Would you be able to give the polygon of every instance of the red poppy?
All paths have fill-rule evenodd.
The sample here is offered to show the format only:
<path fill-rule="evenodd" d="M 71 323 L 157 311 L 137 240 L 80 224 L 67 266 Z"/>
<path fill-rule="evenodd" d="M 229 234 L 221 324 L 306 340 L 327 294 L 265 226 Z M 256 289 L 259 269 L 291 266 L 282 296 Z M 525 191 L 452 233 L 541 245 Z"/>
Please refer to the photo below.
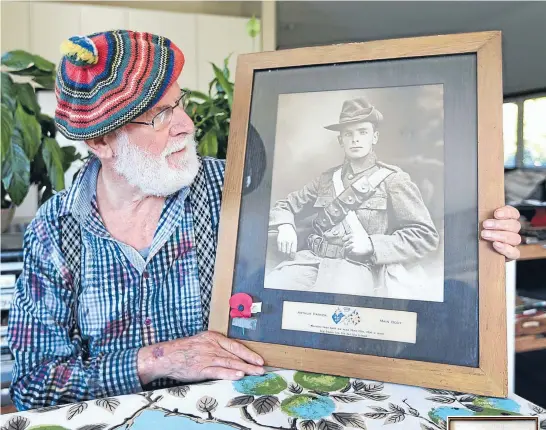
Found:
<path fill-rule="evenodd" d="M 252 297 L 245 293 L 238 293 L 233 295 L 230 299 L 229 303 L 231 308 L 230 315 L 233 318 L 247 318 L 251 317 Z"/>

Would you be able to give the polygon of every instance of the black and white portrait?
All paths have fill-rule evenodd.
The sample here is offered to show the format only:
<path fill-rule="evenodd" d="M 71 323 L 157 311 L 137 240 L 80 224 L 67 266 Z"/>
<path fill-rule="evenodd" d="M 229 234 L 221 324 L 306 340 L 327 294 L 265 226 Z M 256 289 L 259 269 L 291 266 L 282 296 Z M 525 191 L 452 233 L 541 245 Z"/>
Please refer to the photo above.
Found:
<path fill-rule="evenodd" d="M 384 88 L 281 94 L 278 101 L 264 288 L 273 289 L 443 302 L 444 297 L 443 231 L 444 213 L 444 167 L 443 85 L 422 85 Z"/>

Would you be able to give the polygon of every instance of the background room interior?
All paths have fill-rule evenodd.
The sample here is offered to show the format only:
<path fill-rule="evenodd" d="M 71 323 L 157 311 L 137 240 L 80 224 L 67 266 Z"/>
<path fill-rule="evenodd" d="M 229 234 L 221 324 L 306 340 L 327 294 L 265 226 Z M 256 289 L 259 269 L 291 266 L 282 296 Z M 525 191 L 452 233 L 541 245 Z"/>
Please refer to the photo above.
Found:
<path fill-rule="evenodd" d="M 506 203 L 517 207 L 521 211 L 522 232 L 521 259 L 507 265 L 507 278 L 511 390 L 542 407 L 546 407 L 546 374 L 543 369 L 546 358 L 546 120 L 546 2 L 506 1 L 461 2 L 275 1 L 46 1 L 1 0 L 1 55 L 12 51 L 22 51 L 20 73 L 10 75 L 14 82 L 30 82 L 38 90 L 26 94 L 19 102 L 34 107 L 34 114 L 24 114 L 29 127 L 40 133 L 40 124 L 49 124 L 46 116 L 53 117 L 56 101 L 51 85 L 55 71 L 46 63 L 29 70 L 29 56 L 38 55 L 56 66 L 61 58 L 59 47 L 64 40 L 72 36 L 119 28 L 151 32 L 171 38 L 183 50 L 187 61 L 179 81 L 181 87 L 195 92 L 189 107 L 198 126 L 197 140 L 201 154 L 224 158 L 229 128 L 230 105 L 225 102 L 223 94 L 232 94 L 238 54 L 350 42 L 499 29 L 503 35 L 503 76 L 504 94 L 503 119 Z M 2 236 L 0 301 L 1 309 L 1 411 L 10 412 L 9 388 L 13 361 L 6 339 L 10 300 L 15 280 L 21 269 L 22 233 L 44 199 L 54 190 L 69 186 L 88 154 L 85 143 L 69 141 L 57 133 L 45 147 L 35 150 L 30 162 L 30 176 L 19 178 L 16 193 L 24 195 L 17 204 L 6 194 L 10 164 L 2 165 Z M 5 81 L 2 75 L 2 128 L 4 124 Z M 212 111 L 222 113 L 219 120 L 212 120 Z M 43 142 L 53 136 L 42 135 Z"/>

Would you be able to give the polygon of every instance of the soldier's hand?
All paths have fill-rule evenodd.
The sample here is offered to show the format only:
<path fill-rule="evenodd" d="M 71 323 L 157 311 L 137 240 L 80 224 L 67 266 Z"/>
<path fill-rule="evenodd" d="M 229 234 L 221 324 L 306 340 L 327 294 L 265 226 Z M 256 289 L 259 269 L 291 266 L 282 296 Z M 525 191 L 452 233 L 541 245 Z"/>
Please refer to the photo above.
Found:
<path fill-rule="evenodd" d="M 294 228 L 291 224 L 283 224 L 278 227 L 277 245 L 280 252 L 287 254 L 291 254 L 297 252 L 297 236 L 296 232 Z"/>
<path fill-rule="evenodd" d="M 352 234 L 348 234 L 342 237 L 344 244 L 345 250 L 352 254 L 356 256 L 363 256 L 371 254 L 373 251 L 373 246 L 369 236 L 359 237 Z"/>

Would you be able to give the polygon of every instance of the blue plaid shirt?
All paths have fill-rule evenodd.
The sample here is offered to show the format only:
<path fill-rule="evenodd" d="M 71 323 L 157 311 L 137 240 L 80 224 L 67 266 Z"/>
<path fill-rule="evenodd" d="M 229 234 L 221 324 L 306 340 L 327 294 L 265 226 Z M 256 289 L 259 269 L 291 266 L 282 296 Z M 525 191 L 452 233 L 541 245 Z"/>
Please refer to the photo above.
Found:
<path fill-rule="evenodd" d="M 139 348 L 155 343 L 193 335 L 203 330 L 202 308 L 195 242 L 194 220 L 191 209 L 189 189 L 183 189 L 166 200 L 153 241 L 146 259 L 135 249 L 114 239 L 105 228 L 96 205 L 96 184 L 100 163 L 96 158 L 84 167 L 70 189 L 54 196 L 41 207 L 25 234 L 24 269 L 18 280 L 9 319 L 8 341 L 16 360 L 10 393 L 17 408 L 22 410 L 50 405 L 119 395 L 143 391 L 137 372 L 137 355 Z M 81 282 L 78 306 L 78 321 L 86 352 L 70 337 L 71 305 L 73 298 L 68 268 L 60 247 L 60 216 L 70 213 L 81 225 Z M 214 178 L 208 186 L 213 232 L 217 233 L 224 169 L 224 161 L 204 157 L 202 163 L 208 178 Z M 152 388 L 166 387 L 175 381 L 159 380 L 152 383 Z"/>

